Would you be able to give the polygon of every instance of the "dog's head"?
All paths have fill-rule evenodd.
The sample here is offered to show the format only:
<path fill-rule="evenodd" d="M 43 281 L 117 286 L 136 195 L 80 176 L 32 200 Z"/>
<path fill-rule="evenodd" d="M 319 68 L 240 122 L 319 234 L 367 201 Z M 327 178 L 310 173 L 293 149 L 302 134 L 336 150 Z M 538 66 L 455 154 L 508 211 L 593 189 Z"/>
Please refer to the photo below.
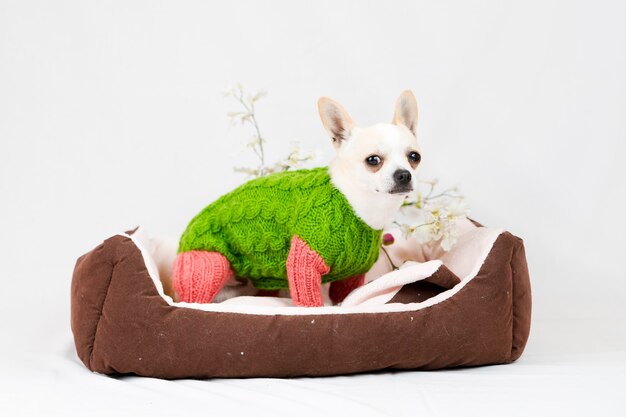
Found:
<path fill-rule="evenodd" d="M 356 188 L 365 193 L 376 193 L 405 198 L 416 186 L 416 172 L 420 164 L 421 151 L 416 138 L 417 110 L 416 100 L 412 92 L 408 90 L 402 93 L 396 101 L 395 112 L 392 123 L 382 123 L 367 127 L 357 127 L 345 109 L 334 100 L 325 97 L 319 98 L 318 107 L 323 125 L 331 138 L 337 155 L 331 164 L 331 174 L 342 177 L 341 181 L 352 189 Z"/>

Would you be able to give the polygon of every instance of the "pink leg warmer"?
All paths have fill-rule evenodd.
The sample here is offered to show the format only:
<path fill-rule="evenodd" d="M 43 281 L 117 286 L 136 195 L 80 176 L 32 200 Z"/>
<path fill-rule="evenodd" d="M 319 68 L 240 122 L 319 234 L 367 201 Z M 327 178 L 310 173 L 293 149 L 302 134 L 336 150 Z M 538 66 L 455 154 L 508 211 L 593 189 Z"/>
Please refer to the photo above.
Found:
<path fill-rule="evenodd" d="M 293 236 L 286 264 L 289 286 L 292 299 L 295 305 L 302 306 L 323 306 L 321 294 L 321 277 L 331 270 L 319 254 L 309 247 L 309 245 L 297 236 Z"/>
<path fill-rule="evenodd" d="M 365 277 L 364 273 L 353 277 L 338 281 L 334 281 L 330 284 L 329 295 L 334 304 L 338 304 L 344 300 L 350 292 L 364 284 Z"/>
<path fill-rule="evenodd" d="M 180 302 L 199 303 L 210 303 L 228 280 L 232 277 L 233 273 L 229 262 L 222 254 L 215 252 L 210 252 L 198 250 L 180 253 L 176 257 L 173 268 L 173 287 L 177 294 Z"/>

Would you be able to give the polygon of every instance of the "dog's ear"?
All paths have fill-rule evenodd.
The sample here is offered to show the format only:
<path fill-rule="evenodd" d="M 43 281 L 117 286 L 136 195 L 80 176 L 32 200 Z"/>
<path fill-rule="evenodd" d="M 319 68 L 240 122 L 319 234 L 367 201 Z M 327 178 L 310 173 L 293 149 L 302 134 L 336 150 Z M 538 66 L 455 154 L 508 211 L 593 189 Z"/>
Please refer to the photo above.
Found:
<path fill-rule="evenodd" d="M 339 147 L 342 142 L 350 137 L 351 132 L 354 127 L 354 123 L 352 119 L 345 109 L 337 102 L 327 97 L 321 97 L 318 101 L 318 109 L 324 127 L 331 138 L 334 146 Z"/>
<path fill-rule="evenodd" d="M 405 125 L 415 136 L 416 132 L 418 113 L 417 103 L 414 95 L 410 90 L 406 90 L 396 99 L 395 112 L 392 123 L 398 125 L 400 124 Z"/>

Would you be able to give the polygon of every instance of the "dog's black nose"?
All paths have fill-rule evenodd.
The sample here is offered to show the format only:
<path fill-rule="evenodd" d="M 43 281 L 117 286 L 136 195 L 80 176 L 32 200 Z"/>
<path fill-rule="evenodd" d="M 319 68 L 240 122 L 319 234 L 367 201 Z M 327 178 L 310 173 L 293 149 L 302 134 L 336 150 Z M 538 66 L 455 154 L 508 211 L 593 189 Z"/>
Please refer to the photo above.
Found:
<path fill-rule="evenodd" d="M 410 172 L 408 170 L 402 169 L 398 169 L 400 170 L 395 171 L 393 175 L 394 179 L 397 184 L 403 185 L 407 184 L 411 181 L 412 177 Z"/>

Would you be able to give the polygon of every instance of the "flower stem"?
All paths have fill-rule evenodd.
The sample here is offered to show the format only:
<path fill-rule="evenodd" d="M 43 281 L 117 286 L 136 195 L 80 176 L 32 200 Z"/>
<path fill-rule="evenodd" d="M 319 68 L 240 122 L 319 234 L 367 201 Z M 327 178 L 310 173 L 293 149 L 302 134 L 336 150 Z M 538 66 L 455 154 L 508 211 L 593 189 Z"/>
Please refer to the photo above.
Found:
<path fill-rule="evenodd" d="M 253 126 L 256 132 L 257 138 L 259 139 L 258 144 L 258 151 L 256 145 L 254 150 L 260 160 L 260 165 L 259 176 L 263 176 L 265 172 L 265 164 L 263 144 L 264 140 L 260 132 L 257 120 L 256 120 L 254 104 L 252 102 L 249 107 L 243 97 L 243 91 L 240 91 L 239 95 L 236 96 L 237 99 L 250 115 L 250 122 Z"/>
<path fill-rule="evenodd" d="M 381 248 L 386 256 L 388 261 L 390 264 L 393 270 L 397 270 L 400 268 L 396 266 L 391 259 L 386 249 L 382 246 L 381 247 Z"/>

